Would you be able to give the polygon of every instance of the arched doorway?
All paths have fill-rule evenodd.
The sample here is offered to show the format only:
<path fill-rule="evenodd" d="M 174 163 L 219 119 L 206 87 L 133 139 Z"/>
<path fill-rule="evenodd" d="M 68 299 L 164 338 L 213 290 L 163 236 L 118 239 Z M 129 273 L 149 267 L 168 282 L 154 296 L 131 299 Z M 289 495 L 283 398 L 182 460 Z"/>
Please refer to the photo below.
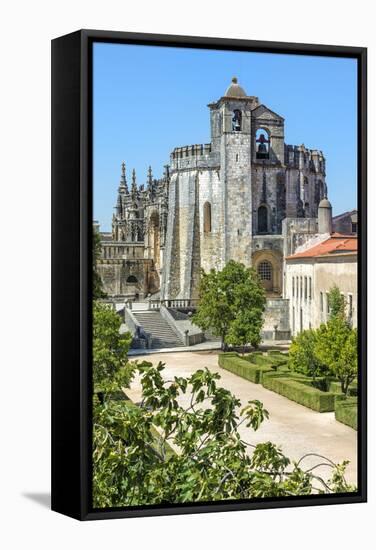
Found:
<path fill-rule="evenodd" d="M 273 268 L 271 263 L 267 260 L 263 260 L 258 264 L 257 268 L 257 272 L 266 291 L 270 291 L 269 292 L 273 290 Z"/>

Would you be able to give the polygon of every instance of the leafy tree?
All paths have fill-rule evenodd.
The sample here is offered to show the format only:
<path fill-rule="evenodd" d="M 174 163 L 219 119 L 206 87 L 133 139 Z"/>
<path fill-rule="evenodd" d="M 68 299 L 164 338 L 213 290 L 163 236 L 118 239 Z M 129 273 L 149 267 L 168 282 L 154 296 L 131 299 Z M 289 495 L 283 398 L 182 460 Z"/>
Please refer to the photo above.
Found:
<path fill-rule="evenodd" d="M 329 370 L 325 363 L 317 356 L 318 336 L 317 331 L 311 329 L 300 332 L 293 340 L 289 350 L 289 359 L 288 363 L 289 367 L 292 371 L 298 372 L 314 379 L 318 376 L 323 376 L 327 375 Z"/>
<path fill-rule="evenodd" d="M 236 346 L 243 346 L 243 356 L 245 352 L 247 344 L 251 344 L 253 347 L 257 348 L 261 341 L 261 331 L 263 323 L 262 310 L 254 308 L 249 310 L 241 310 L 235 319 L 231 322 L 226 339 L 226 343 Z"/>
<path fill-rule="evenodd" d="M 93 299 L 95 300 L 101 298 L 105 298 L 106 294 L 103 289 L 103 283 L 97 269 L 97 262 L 100 257 L 101 251 L 101 245 L 100 236 L 98 230 L 94 226 L 93 231 L 93 236 L 92 240 L 93 246 L 92 256 L 93 262 Z"/>
<path fill-rule="evenodd" d="M 93 374 L 94 390 L 99 396 L 102 401 L 112 392 L 121 389 L 122 386 L 128 385 L 132 374 L 132 366 L 128 364 L 127 355 L 131 341 L 131 337 L 130 333 L 120 334 L 121 318 L 110 306 L 97 301 L 93 303 Z"/>
<path fill-rule="evenodd" d="M 319 359 L 328 366 L 330 373 L 336 377 L 340 382 L 342 391 L 347 397 L 349 385 L 356 379 L 358 370 L 357 360 L 358 356 L 357 349 L 357 333 L 356 329 L 352 329 L 343 316 L 339 315 L 331 318 L 326 325 L 322 325 L 318 331 L 316 354 Z"/>
<path fill-rule="evenodd" d="M 245 346 L 248 342 L 256 347 L 261 340 L 260 335 L 263 321 L 262 317 L 265 306 L 265 293 L 260 280 L 253 268 L 247 268 L 242 264 L 231 260 L 220 272 L 213 269 L 208 273 L 201 271 L 200 290 L 200 298 L 198 310 L 193 317 L 193 322 L 204 330 L 211 329 L 214 335 L 221 337 L 223 348 L 228 344 Z"/>
<path fill-rule="evenodd" d="M 208 370 L 199 370 L 187 378 L 176 376 L 167 382 L 162 375 L 164 366 L 160 363 L 157 367 L 144 363 L 135 367 L 141 377 L 142 401 L 139 407 L 127 405 L 126 401 L 107 401 L 102 404 L 96 401 L 94 408 L 93 435 L 93 503 L 95 507 L 124 506 L 256 498 L 350 491 L 354 488 L 347 484 L 344 475 L 346 463 L 336 464 L 318 457 L 320 464 L 324 463 L 333 468 L 333 476 L 327 483 L 315 474 L 315 467 L 305 470 L 302 465 L 306 455 L 298 462 L 291 462 L 276 445 L 270 442 L 255 444 L 242 438 L 238 428 L 244 423 L 251 430 L 256 431 L 269 414 L 258 400 L 251 401 L 239 412 L 240 401 L 227 390 L 216 385 L 221 376 Z M 156 438 L 155 426 L 160 430 Z M 249 447 L 253 453 L 246 452 Z"/>
<path fill-rule="evenodd" d="M 345 318 L 345 300 L 343 295 L 342 295 L 338 286 L 334 285 L 330 290 L 328 296 L 330 319 L 337 317 Z"/>

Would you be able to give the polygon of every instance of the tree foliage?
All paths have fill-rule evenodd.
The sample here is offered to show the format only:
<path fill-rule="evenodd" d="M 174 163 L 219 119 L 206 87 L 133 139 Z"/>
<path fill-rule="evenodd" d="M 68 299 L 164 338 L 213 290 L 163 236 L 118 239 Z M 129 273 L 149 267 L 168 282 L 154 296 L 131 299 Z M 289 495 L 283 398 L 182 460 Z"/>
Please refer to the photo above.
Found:
<path fill-rule="evenodd" d="M 94 408 L 93 463 L 94 467 L 93 494 L 95 507 L 124 506 L 169 503 L 182 503 L 236 499 L 244 499 L 352 491 L 344 477 L 345 463 L 337 465 L 325 460 L 324 462 L 333 469 L 333 477 L 325 483 L 315 472 L 315 468 L 303 469 L 304 457 L 298 462 L 291 462 L 276 445 L 270 442 L 254 444 L 250 442 L 252 431 L 256 431 L 268 415 L 261 402 L 253 400 L 240 410 L 240 401 L 227 390 L 218 385 L 219 375 L 206 369 L 199 370 L 187 378 L 176 376 L 167 382 L 162 376 L 164 366 L 160 363 L 155 367 L 145 362 L 135 367 L 141 378 L 143 398 L 139 407 L 131 406 L 122 401 L 97 402 Z M 239 427 L 244 423 L 251 431 L 246 441 L 239 433 Z M 160 434 L 155 437 L 155 426 Z M 318 457 L 321 464 L 324 458 Z"/>
<path fill-rule="evenodd" d="M 103 287 L 103 283 L 97 269 L 97 262 L 100 257 L 101 251 L 101 247 L 100 236 L 98 231 L 94 226 L 93 231 L 92 241 L 93 245 L 92 256 L 93 264 L 92 269 L 93 279 L 92 283 L 93 287 L 93 298 L 94 300 L 107 297 Z"/>
<path fill-rule="evenodd" d="M 328 296 L 330 319 L 337 317 L 345 318 L 345 299 L 343 295 L 342 295 L 338 286 L 334 285 L 330 290 Z"/>
<path fill-rule="evenodd" d="M 330 373 L 340 381 L 342 391 L 347 397 L 349 385 L 356 379 L 358 371 L 357 331 L 358 330 L 352 329 L 343 316 L 339 315 L 331 318 L 325 326 L 323 323 L 318 331 L 318 337 L 316 349 L 316 354 L 319 360 L 327 365 Z"/>
<path fill-rule="evenodd" d="M 121 318 L 111 307 L 96 301 L 93 304 L 93 379 L 95 392 L 99 393 L 102 399 L 112 392 L 121 389 L 121 386 L 126 386 L 130 382 L 132 367 L 128 363 L 127 356 L 132 336 L 128 333 L 120 334 Z"/>
<path fill-rule="evenodd" d="M 329 374 L 329 370 L 326 364 L 318 357 L 317 350 L 319 343 L 319 336 L 318 331 L 311 329 L 300 332 L 293 340 L 289 350 L 289 359 L 288 363 L 289 367 L 292 371 L 298 372 L 314 379 L 318 376 L 324 376 Z"/>
<path fill-rule="evenodd" d="M 260 335 L 263 322 L 263 313 L 265 306 L 265 293 L 258 276 L 253 268 L 247 268 L 242 264 L 231 260 L 220 272 L 213 269 L 208 273 L 201 271 L 200 290 L 200 299 L 197 313 L 193 317 L 193 322 L 204 330 L 210 329 L 214 335 L 221 337 L 223 345 L 231 344 L 237 346 L 244 346 L 248 343 L 256 347 L 262 339 Z"/>
<path fill-rule="evenodd" d="M 240 400 L 229 391 L 218 385 L 219 375 L 206 369 L 197 371 L 188 377 L 175 376 L 167 381 L 163 376 L 164 364 L 130 363 L 127 356 L 131 338 L 129 334 L 120 334 L 121 319 L 112 308 L 97 301 L 93 306 L 93 377 L 94 381 L 93 412 L 93 504 L 95 508 L 240 499 L 353 491 L 353 487 L 347 484 L 344 475 L 346 463 L 337 464 L 324 460 L 334 471 L 328 482 L 316 474 L 316 467 L 303 468 L 305 456 L 298 462 L 291 462 L 273 442 L 252 444 L 252 435 L 269 416 L 259 400 L 250 400 L 242 410 Z M 137 375 L 142 388 L 142 403 L 136 405 L 125 399 L 123 389 L 128 386 Z M 243 423 L 251 434 L 244 439 L 238 429 Z M 318 457 L 319 467 L 324 457 Z"/>

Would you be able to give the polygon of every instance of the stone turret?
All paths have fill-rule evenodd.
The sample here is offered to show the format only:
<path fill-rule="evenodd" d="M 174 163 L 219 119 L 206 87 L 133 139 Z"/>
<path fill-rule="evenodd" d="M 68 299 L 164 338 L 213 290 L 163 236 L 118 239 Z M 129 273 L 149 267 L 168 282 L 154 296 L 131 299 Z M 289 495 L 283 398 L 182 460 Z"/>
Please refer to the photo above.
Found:
<path fill-rule="evenodd" d="M 319 234 L 332 234 L 332 206 L 329 200 L 325 196 L 319 204 L 318 211 L 318 230 Z"/>

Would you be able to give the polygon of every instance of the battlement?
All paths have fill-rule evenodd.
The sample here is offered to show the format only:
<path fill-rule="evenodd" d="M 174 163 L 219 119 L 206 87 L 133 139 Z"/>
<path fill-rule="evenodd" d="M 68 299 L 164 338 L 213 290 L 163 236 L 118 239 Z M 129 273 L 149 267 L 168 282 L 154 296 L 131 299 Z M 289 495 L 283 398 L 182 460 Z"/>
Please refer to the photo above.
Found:
<path fill-rule="evenodd" d="M 292 167 L 301 168 L 305 168 L 315 172 L 325 174 L 325 158 L 321 150 L 309 149 L 303 145 L 285 145 L 285 164 Z"/>
<path fill-rule="evenodd" d="M 171 160 L 180 159 L 190 157 L 195 157 L 207 155 L 211 153 L 211 143 L 207 144 L 197 144 L 188 146 L 178 147 L 174 148 L 171 154 Z"/>

